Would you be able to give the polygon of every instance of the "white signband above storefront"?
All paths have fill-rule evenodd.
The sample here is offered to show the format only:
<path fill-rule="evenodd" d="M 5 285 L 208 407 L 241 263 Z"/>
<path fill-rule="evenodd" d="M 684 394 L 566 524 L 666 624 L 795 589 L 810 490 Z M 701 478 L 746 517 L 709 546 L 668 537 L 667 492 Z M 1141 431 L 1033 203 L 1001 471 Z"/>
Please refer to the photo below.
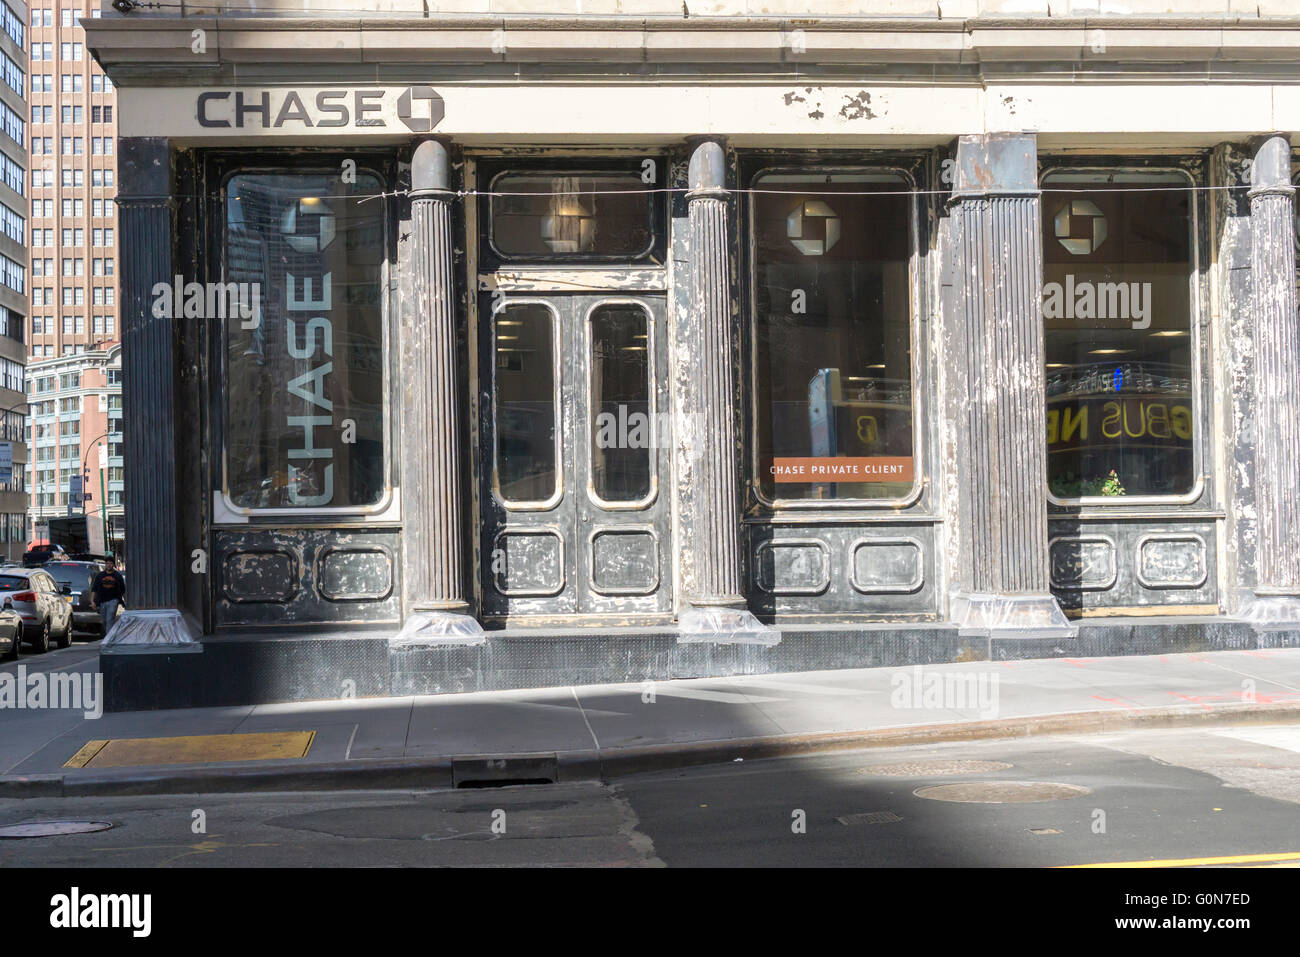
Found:
<path fill-rule="evenodd" d="M 369 84 L 327 86 L 118 88 L 122 137 L 164 137 L 194 144 L 275 140 L 296 143 L 341 139 L 394 140 L 436 131 L 469 143 L 560 141 L 567 143 L 679 141 L 684 133 L 726 136 L 736 143 L 796 144 L 813 134 L 825 145 L 940 144 L 960 133 L 1036 131 L 1041 146 L 1117 147 L 1131 143 L 1135 129 L 1168 134 L 1170 147 L 1206 146 L 1261 130 L 1300 129 L 1300 87 L 1252 83 L 1219 88 L 1177 83 L 1143 85 L 1140 98 L 1129 84 L 1082 83 L 1077 85 L 1003 84 L 980 88 L 840 85 L 794 85 L 787 82 L 684 87 L 669 84 L 393 85 Z"/>

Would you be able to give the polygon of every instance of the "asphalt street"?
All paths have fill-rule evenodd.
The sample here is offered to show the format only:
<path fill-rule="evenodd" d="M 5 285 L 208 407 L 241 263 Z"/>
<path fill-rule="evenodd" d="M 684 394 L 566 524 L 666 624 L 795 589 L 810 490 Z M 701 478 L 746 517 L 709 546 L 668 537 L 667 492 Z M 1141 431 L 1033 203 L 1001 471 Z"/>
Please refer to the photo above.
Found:
<path fill-rule="evenodd" d="M 0 802 L 0 825 L 47 820 L 95 820 L 114 824 L 98 833 L 0 841 L 0 867 L 515 866 L 622 867 L 661 866 L 1055 866 L 1144 861 L 1163 866 L 1300 866 L 1300 727 L 1278 726 L 992 741 L 756 761 L 633 776 L 608 784 L 553 784 L 474 790 L 11 800 Z"/>

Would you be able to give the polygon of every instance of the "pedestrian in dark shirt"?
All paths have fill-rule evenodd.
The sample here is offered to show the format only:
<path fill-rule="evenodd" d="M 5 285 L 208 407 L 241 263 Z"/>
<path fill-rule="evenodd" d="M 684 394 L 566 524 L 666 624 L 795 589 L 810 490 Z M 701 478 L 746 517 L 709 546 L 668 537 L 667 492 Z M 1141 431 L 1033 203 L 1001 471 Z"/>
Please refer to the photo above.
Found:
<path fill-rule="evenodd" d="M 99 612 L 104 623 L 105 635 L 112 625 L 117 614 L 119 605 L 123 602 L 125 595 L 125 582 L 123 576 L 116 569 L 115 559 L 110 555 L 106 560 L 106 569 L 96 574 L 91 582 L 91 607 Z"/>

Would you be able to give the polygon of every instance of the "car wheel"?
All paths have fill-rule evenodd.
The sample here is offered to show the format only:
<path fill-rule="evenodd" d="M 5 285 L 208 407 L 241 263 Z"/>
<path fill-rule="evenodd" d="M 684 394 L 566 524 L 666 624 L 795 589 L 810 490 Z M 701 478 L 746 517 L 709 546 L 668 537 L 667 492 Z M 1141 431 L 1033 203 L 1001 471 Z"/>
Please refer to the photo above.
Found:
<path fill-rule="evenodd" d="M 34 642 L 33 641 L 35 654 L 46 654 L 50 649 L 50 627 L 49 620 L 45 619 L 42 624 L 40 632 Z"/>
<path fill-rule="evenodd" d="M 70 616 L 59 638 L 55 643 L 55 648 L 67 648 L 71 646 L 72 642 L 72 622 Z"/>

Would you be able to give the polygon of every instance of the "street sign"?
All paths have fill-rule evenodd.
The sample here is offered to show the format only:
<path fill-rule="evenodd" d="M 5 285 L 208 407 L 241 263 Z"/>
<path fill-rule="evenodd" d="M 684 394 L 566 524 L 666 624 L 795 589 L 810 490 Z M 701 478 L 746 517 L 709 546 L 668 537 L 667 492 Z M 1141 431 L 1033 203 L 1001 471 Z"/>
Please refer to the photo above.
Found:
<path fill-rule="evenodd" d="M 69 492 L 67 506 L 67 513 L 70 517 L 82 508 L 83 477 L 79 474 L 75 474 L 69 477 Z"/>

